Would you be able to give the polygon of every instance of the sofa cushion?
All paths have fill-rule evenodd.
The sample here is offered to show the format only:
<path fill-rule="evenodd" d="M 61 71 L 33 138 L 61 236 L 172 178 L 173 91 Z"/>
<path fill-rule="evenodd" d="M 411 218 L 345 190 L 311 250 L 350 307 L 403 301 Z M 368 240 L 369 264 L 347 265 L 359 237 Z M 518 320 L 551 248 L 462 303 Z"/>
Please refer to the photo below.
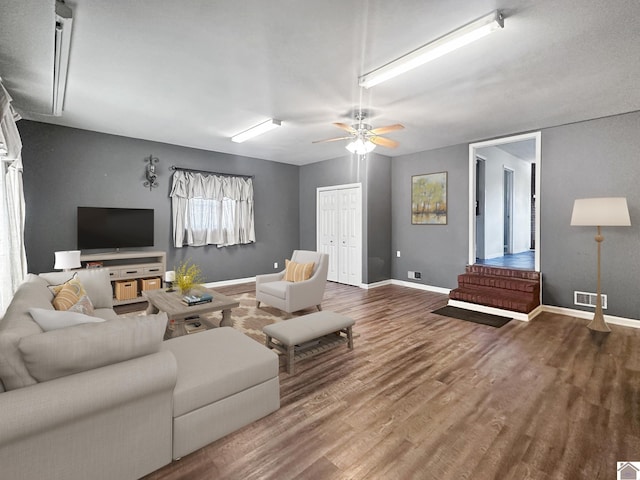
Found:
<path fill-rule="evenodd" d="M 282 281 L 275 281 L 266 283 L 260 285 L 260 289 L 262 292 L 284 300 L 286 298 L 287 284 L 290 282 Z"/>
<path fill-rule="evenodd" d="M 180 336 L 166 341 L 162 344 L 162 349 L 171 351 L 176 358 L 178 369 L 178 378 L 174 392 L 174 418 L 250 388 L 278 376 L 278 356 L 261 344 L 230 327 L 222 327 L 191 335 Z"/>
<path fill-rule="evenodd" d="M 285 275 L 284 280 L 290 282 L 298 282 L 308 280 L 312 275 L 314 266 L 314 262 L 308 263 L 299 263 L 291 261 L 287 259 L 285 261 Z"/>
<path fill-rule="evenodd" d="M 62 311 L 37 308 L 29 308 L 29 312 L 32 317 L 45 332 L 82 324 L 104 322 L 105 320 L 101 318 L 80 313 L 68 311 Z"/>
<path fill-rule="evenodd" d="M 113 296 L 108 269 L 104 268 L 96 268 L 94 269 L 84 269 L 76 271 L 77 277 L 82 284 L 93 304 L 94 308 L 113 308 Z M 68 272 L 49 272 L 40 274 L 40 277 L 44 278 L 48 283 L 53 285 L 65 283 L 73 276 Z"/>
<path fill-rule="evenodd" d="M 29 274 L 24 282 L 20 285 L 7 309 L 3 319 L 0 323 L 0 377 L 7 391 L 35 384 L 37 380 L 30 375 L 25 365 L 18 347 L 20 340 L 24 337 L 42 333 L 40 326 L 36 323 L 28 312 L 29 307 L 48 309 L 54 310 L 51 304 L 52 296 L 47 287 L 47 282 L 36 275 Z"/>
<path fill-rule="evenodd" d="M 167 322 L 166 312 L 155 315 L 142 316 L 131 318 L 119 318 L 101 323 L 90 323 L 29 336 L 21 339 L 18 346 L 30 375 L 41 382 L 64 376 L 73 374 L 157 352 L 161 346 Z"/>

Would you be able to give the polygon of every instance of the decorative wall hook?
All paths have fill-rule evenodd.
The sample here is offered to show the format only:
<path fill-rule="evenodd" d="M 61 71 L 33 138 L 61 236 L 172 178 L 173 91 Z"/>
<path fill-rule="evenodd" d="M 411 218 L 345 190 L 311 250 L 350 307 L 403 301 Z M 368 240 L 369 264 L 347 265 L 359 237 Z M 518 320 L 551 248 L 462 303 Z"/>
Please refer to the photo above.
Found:
<path fill-rule="evenodd" d="M 151 155 L 143 160 L 148 163 L 146 166 L 145 173 L 146 181 L 143 183 L 144 187 L 148 187 L 150 191 L 155 187 L 159 186 L 157 179 L 156 168 L 154 164 L 159 162 L 159 159 Z"/>

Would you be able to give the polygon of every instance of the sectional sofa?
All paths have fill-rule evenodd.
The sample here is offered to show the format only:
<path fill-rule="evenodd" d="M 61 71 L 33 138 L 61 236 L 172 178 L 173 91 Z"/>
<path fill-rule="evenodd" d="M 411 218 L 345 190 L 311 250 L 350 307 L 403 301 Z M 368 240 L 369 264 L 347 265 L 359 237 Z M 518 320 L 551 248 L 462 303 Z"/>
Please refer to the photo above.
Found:
<path fill-rule="evenodd" d="M 0 478 L 40 479 L 44 478 L 77 479 L 133 479 L 141 477 L 226 435 L 278 409 L 279 403 L 278 355 L 229 326 L 163 341 L 166 314 L 121 318 L 113 312 L 111 287 L 106 269 L 78 271 L 78 277 L 93 305 L 96 321 L 46 331 L 33 319 L 35 314 L 55 317 L 49 285 L 63 284 L 71 273 L 59 272 L 29 276 L 19 288 L 0 323 Z"/>

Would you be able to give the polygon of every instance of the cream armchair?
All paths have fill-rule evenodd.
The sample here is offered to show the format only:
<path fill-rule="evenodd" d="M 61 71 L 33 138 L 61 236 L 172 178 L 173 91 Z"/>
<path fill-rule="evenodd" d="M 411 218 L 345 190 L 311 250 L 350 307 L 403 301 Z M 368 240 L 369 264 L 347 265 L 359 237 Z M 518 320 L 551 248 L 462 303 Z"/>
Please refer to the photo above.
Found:
<path fill-rule="evenodd" d="M 311 277 L 307 280 L 296 282 L 284 281 L 285 270 L 279 273 L 260 275 L 256 275 L 256 294 L 257 308 L 262 302 L 290 313 L 315 305 L 321 311 L 321 304 L 324 294 L 328 269 L 328 255 L 313 251 L 295 250 L 290 261 L 298 263 L 309 263 L 314 262 L 314 268 Z"/>

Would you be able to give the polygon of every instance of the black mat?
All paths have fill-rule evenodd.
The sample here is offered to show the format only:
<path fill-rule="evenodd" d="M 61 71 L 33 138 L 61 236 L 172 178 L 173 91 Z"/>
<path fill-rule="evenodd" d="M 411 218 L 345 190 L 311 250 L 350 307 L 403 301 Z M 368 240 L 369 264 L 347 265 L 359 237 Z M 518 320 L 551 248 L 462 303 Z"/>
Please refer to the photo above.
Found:
<path fill-rule="evenodd" d="M 454 318 L 499 328 L 509 322 L 511 318 L 488 314 L 459 308 L 450 306 L 446 306 L 432 312 L 433 313 Z"/>

